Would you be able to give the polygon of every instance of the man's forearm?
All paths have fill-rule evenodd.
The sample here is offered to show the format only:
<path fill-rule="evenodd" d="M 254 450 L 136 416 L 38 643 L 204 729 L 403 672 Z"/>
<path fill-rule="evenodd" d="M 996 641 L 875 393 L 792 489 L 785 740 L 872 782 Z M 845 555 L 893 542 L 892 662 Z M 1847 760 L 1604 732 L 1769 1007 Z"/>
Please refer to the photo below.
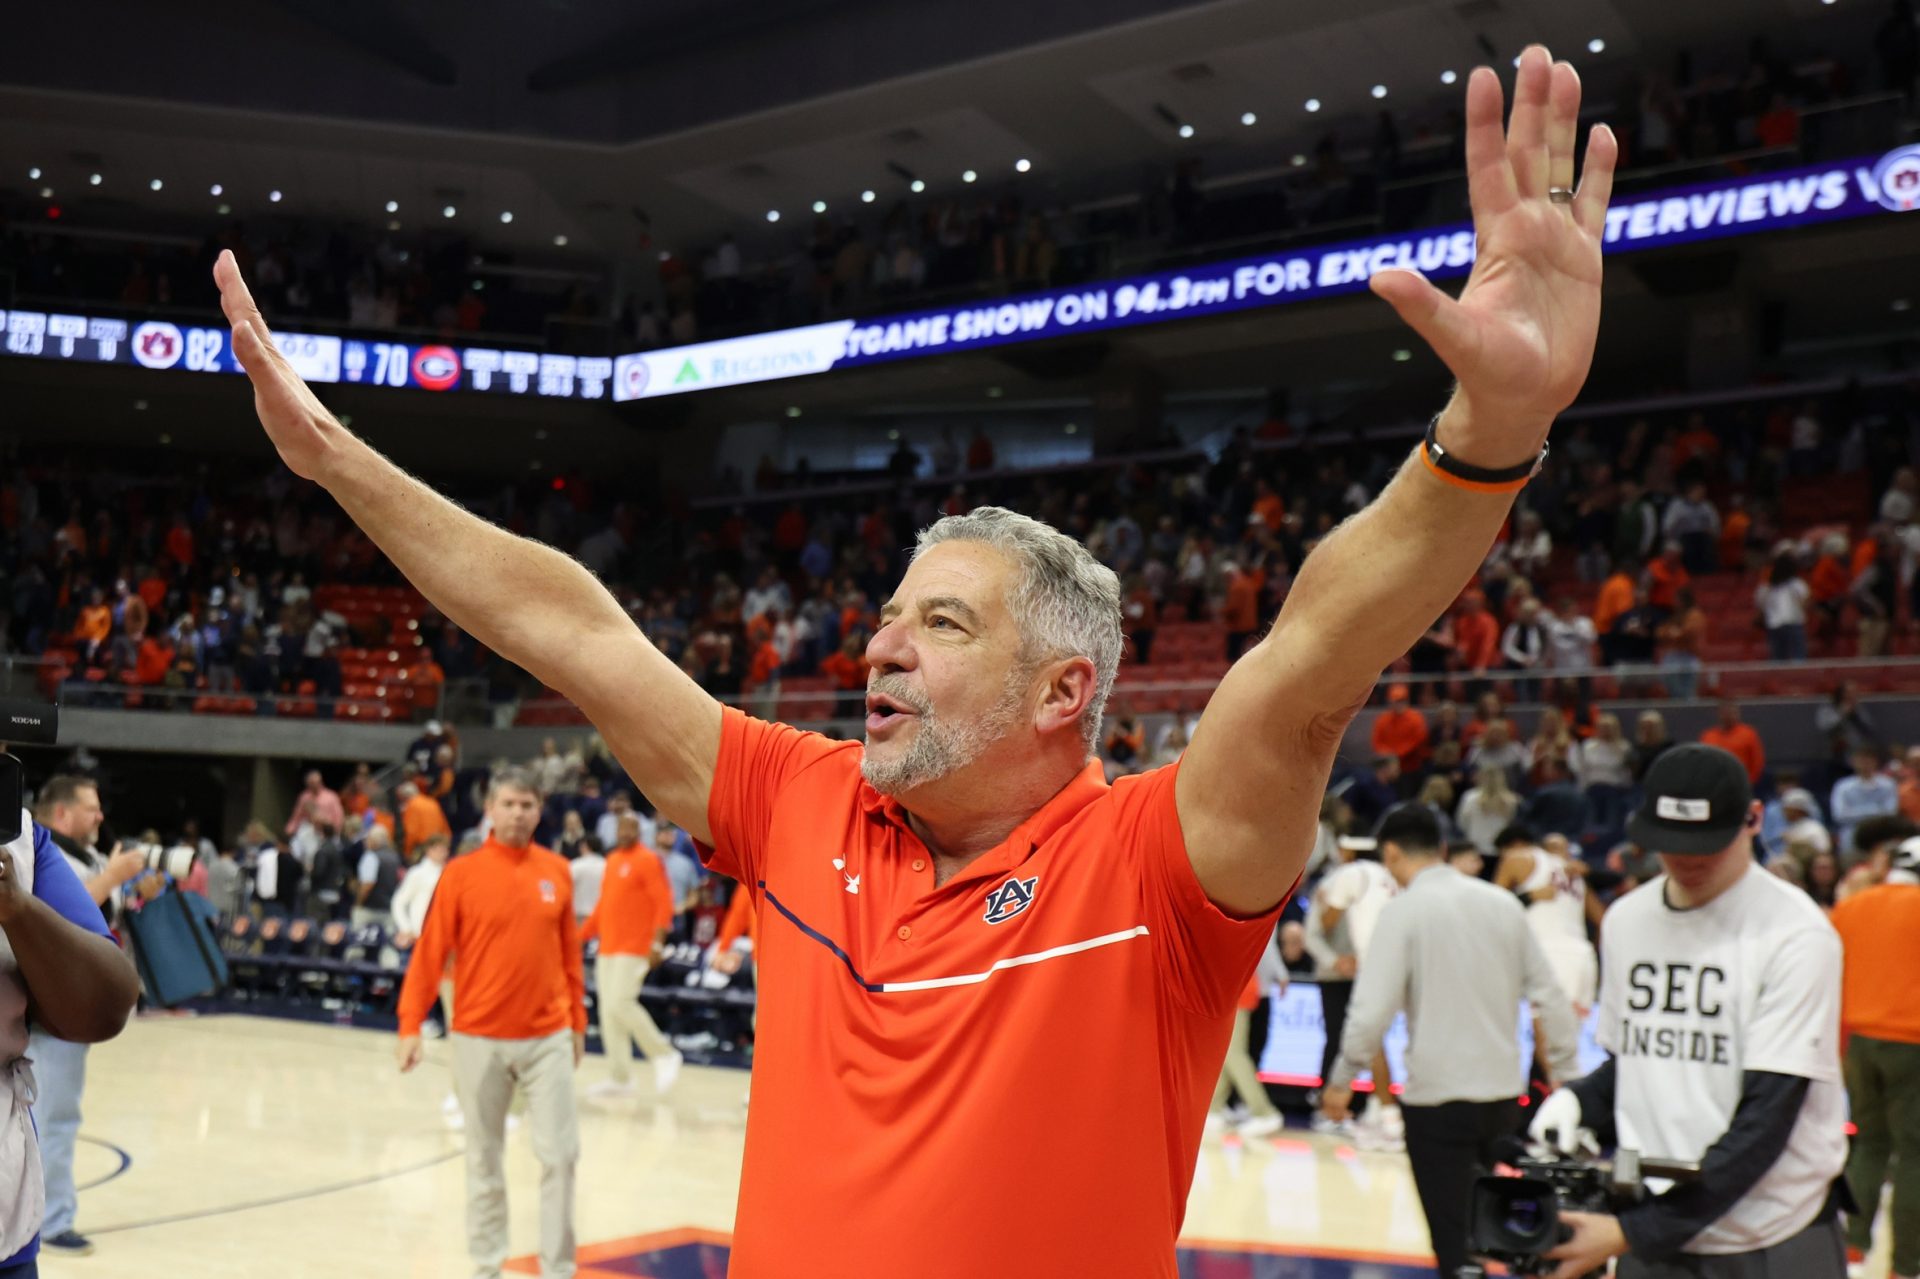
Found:
<path fill-rule="evenodd" d="M 586 569 L 567 555 L 479 519 L 399 468 L 362 441 L 341 430 L 321 481 L 350 517 L 423 595 L 462 630 L 551 686 L 566 691 L 555 660 L 574 650 L 570 638 L 600 626 L 626 628 L 632 624 L 616 601 Z"/>
<path fill-rule="evenodd" d="M 114 878 L 105 871 L 82 879 L 82 886 L 96 905 L 105 906 L 113 892 L 125 881 Z"/>
<path fill-rule="evenodd" d="M 1292 674 L 1302 694 L 1330 707 L 1344 707 L 1358 701 L 1386 667 L 1405 653 L 1458 596 L 1484 560 L 1513 503 L 1513 494 L 1482 494 L 1455 487 L 1430 474 L 1417 456 L 1411 456 L 1376 500 L 1329 535 L 1303 562 L 1267 643 L 1278 643 L 1297 656 Z M 1485 425 L 1470 433 L 1464 426 L 1465 409 L 1457 398 L 1441 416 L 1440 439 L 1487 435 Z M 1475 464 L 1495 466 L 1509 459 L 1468 457 Z"/>
<path fill-rule="evenodd" d="M 26 899 L 16 915 L 0 927 L 12 949 L 29 995 L 30 1007 L 39 1025 L 58 1038 L 81 1043 L 102 1042 L 120 1033 L 139 996 L 139 981 L 130 961 L 111 940 L 77 926 L 37 899 Z"/>

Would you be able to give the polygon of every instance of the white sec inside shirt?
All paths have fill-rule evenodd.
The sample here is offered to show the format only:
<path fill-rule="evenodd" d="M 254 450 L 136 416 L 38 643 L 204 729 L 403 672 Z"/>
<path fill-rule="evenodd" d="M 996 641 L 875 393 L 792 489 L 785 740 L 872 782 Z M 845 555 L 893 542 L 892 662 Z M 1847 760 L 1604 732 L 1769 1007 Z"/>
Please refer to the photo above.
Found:
<path fill-rule="evenodd" d="M 1771 1247 L 1808 1227 L 1847 1160 L 1846 1113 L 1839 1058 L 1841 944 L 1829 921 L 1805 893 L 1755 865 L 1731 888 L 1703 907 L 1682 911 L 1666 904 L 1664 875 L 1617 901 L 1603 920 L 1600 1044 L 1617 1057 L 1615 1113 L 1620 1145 L 1647 1158 L 1698 1162 L 1729 1127 L 1741 1095 L 1743 1071 L 1753 1070 L 1800 1076 L 1812 1082 L 1782 1156 L 1732 1209 L 1687 1244 L 1688 1253 L 1729 1254 Z"/>

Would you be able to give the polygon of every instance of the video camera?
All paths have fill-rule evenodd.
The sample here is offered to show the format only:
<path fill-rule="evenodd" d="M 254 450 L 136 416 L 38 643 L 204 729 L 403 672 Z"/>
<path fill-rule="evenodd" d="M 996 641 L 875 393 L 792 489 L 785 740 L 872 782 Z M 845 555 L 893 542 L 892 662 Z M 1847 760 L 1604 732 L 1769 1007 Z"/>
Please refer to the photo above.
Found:
<path fill-rule="evenodd" d="M 0 844 L 9 843 L 21 837 L 20 816 L 24 806 L 24 768 L 19 759 L 5 752 L 4 743 L 18 742 L 39 745 L 56 744 L 58 729 L 58 707 L 54 704 L 0 698 Z"/>
<path fill-rule="evenodd" d="M 1571 1236 L 1570 1228 L 1561 1223 L 1562 1212 L 1609 1214 L 1641 1201 L 1646 1195 L 1644 1178 L 1648 1175 L 1683 1183 L 1698 1177 L 1698 1164 L 1642 1159 L 1636 1151 L 1617 1149 L 1611 1161 L 1561 1155 L 1555 1151 L 1538 1155 L 1523 1150 L 1511 1161 L 1519 1176 L 1482 1176 L 1473 1184 L 1468 1223 L 1467 1251 L 1472 1257 L 1504 1264 L 1513 1275 L 1534 1276 L 1550 1273 L 1557 1265 L 1543 1256 Z M 1477 1263 L 1460 1269 L 1456 1279 L 1484 1279 L 1486 1271 Z"/>

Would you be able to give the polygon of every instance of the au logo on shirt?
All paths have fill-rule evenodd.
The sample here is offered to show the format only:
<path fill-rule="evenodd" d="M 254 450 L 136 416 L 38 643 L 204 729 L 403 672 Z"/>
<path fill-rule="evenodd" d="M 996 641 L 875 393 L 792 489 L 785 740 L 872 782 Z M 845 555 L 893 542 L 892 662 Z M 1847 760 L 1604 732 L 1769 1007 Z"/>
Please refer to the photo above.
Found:
<path fill-rule="evenodd" d="M 550 880 L 540 879 L 539 884 L 540 893 L 543 903 L 551 904 L 557 901 L 557 893 L 554 885 Z"/>
<path fill-rule="evenodd" d="M 1037 881 L 1037 876 L 1026 879 L 1011 878 L 987 895 L 988 909 L 983 917 L 988 924 L 998 924 L 1019 914 L 1030 906 L 1035 896 Z"/>

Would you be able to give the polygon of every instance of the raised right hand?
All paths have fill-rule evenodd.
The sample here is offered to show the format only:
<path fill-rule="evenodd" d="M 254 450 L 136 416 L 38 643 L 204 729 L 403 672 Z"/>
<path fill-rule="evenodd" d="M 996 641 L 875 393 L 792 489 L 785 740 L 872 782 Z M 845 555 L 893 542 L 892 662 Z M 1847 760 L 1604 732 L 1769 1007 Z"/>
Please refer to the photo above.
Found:
<path fill-rule="evenodd" d="M 127 883 L 137 877 L 145 867 L 146 859 L 144 854 L 136 849 L 126 849 L 116 845 L 107 862 L 106 873 L 115 885 Z"/>
<path fill-rule="evenodd" d="M 232 328 L 233 351 L 253 384 L 257 416 L 287 466 L 301 477 L 317 481 L 331 446 L 345 431 L 273 345 L 269 331 L 230 250 L 222 250 L 214 269 L 214 279 L 220 291 L 222 309 Z"/>

